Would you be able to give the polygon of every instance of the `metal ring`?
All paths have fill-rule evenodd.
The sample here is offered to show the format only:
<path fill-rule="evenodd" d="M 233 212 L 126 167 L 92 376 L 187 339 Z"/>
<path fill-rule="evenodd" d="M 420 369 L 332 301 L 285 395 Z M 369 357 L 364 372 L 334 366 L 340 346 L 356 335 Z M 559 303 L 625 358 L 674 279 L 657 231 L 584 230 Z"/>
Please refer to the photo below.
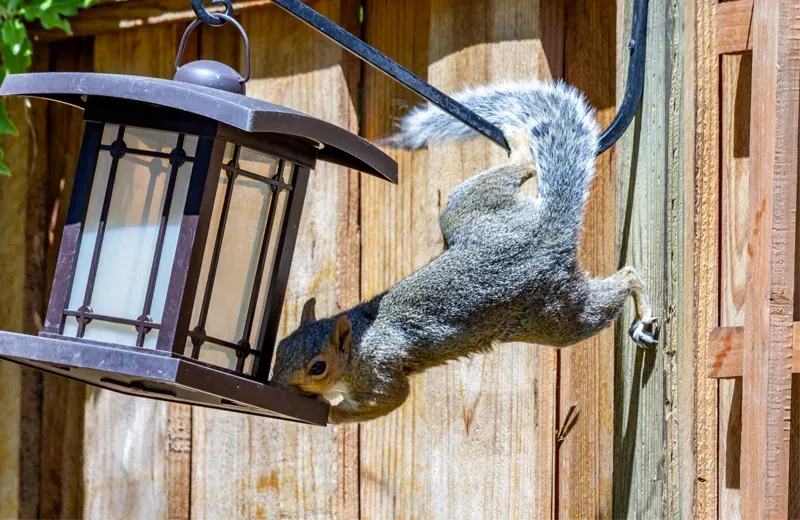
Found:
<path fill-rule="evenodd" d="M 240 83 L 245 84 L 250 78 L 250 45 L 248 37 L 242 26 L 233 18 L 227 14 L 220 13 L 213 15 L 222 19 L 222 24 L 228 22 L 237 28 L 244 41 L 245 49 L 245 72 L 244 76 L 240 76 Z M 202 19 L 198 18 L 191 23 L 185 31 L 180 43 L 178 52 L 175 63 L 175 67 L 176 71 L 180 68 L 184 51 L 188 38 L 191 33 L 200 23 L 204 23 Z M 218 0 L 222 2 L 227 0 Z"/>
<path fill-rule="evenodd" d="M 192 8 L 199 20 L 209 25 L 216 26 L 222 26 L 226 21 L 222 18 L 220 14 L 207 12 L 202 0 L 190 0 Z M 230 0 L 212 0 L 212 4 L 215 5 L 221 4 L 225 5 L 225 11 L 224 15 L 229 17 L 232 16 L 233 8 Z"/>

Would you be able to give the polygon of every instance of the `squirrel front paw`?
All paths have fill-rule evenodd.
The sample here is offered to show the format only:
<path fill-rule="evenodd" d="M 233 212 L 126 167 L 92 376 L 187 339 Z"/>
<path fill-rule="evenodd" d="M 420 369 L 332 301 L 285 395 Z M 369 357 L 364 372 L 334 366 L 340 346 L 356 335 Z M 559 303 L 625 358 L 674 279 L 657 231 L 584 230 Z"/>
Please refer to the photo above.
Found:
<path fill-rule="evenodd" d="M 647 349 L 655 348 L 659 342 L 659 331 L 660 333 L 659 319 L 654 317 L 649 318 L 645 318 L 639 321 L 634 322 L 629 332 L 632 339 L 640 348 Z"/>

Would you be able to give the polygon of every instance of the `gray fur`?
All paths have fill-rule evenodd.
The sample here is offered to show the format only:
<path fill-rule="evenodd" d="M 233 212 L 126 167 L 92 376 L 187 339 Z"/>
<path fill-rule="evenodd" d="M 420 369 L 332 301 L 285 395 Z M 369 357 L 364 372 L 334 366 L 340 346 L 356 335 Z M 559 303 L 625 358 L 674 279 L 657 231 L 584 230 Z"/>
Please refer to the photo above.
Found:
<path fill-rule="evenodd" d="M 454 188 L 439 219 L 447 248 L 436 259 L 377 297 L 346 312 L 353 329 L 353 345 L 340 381 L 350 392 L 343 403 L 331 409 L 332 422 L 361 421 L 384 415 L 402 404 L 408 393 L 408 375 L 469 355 L 490 350 L 495 342 L 521 341 L 561 347 L 576 343 L 601 331 L 619 316 L 628 297 L 634 295 L 638 320 L 631 332 L 641 346 L 653 346 L 658 322 L 652 317 L 643 284 L 631 267 L 605 279 L 591 279 L 577 264 L 577 249 L 583 212 L 594 167 L 599 131 L 592 112 L 578 91 L 562 83 L 546 84 L 530 82 L 480 87 L 453 96 L 471 109 L 503 129 L 515 149 L 510 163 L 485 171 Z M 432 106 L 414 109 L 400 122 L 399 131 L 386 142 L 402 148 L 419 148 L 434 143 L 461 140 L 476 136 L 472 130 Z M 324 348 L 338 315 L 301 328 L 279 344 L 274 379 L 283 384 Z M 521 196 L 520 187 L 534 175 L 538 164 L 540 199 Z"/>

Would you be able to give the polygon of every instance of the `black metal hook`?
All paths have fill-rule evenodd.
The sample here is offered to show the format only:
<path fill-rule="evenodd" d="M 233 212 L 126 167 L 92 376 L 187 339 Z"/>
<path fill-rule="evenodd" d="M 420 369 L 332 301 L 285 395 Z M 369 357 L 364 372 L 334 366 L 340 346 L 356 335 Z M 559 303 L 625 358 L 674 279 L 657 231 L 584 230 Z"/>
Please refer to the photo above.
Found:
<path fill-rule="evenodd" d="M 220 15 L 207 12 L 202 0 L 190 0 L 192 8 L 199 20 L 209 25 L 216 26 L 222 25 L 227 22 Z M 212 5 L 217 5 L 221 4 L 225 6 L 225 16 L 230 17 L 232 16 L 233 8 L 230 0 L 212 0 Z"/>
<path fill-rule="evenodd" d="M 613 121 L 600 137 L 598 155 L 610 148 L 624 133 L 637 113 L 642 98 L 644 87 L 646 56 L 646 47 L 648 0 L 635 0 L 632 23 L 632 37 L 629 42 L 630 56 L 626 89 L 622 103 Z"/>

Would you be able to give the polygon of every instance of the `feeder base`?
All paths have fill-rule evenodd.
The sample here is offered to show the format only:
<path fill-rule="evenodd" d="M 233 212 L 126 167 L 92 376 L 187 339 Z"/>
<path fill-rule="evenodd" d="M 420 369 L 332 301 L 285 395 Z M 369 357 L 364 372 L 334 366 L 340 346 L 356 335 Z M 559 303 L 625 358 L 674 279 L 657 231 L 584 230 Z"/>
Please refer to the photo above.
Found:
<path fill-rule="evenodd" d="M 308 398 L 219 369 L 201 362 L 166 352 L 90 341 L 43 333 L 39 337 L 0 331 L 0 358 L 47 372 L 124 394 L 237 412 L 323 426 L 327 424 L 329 406 L 322 402 Z"/>

